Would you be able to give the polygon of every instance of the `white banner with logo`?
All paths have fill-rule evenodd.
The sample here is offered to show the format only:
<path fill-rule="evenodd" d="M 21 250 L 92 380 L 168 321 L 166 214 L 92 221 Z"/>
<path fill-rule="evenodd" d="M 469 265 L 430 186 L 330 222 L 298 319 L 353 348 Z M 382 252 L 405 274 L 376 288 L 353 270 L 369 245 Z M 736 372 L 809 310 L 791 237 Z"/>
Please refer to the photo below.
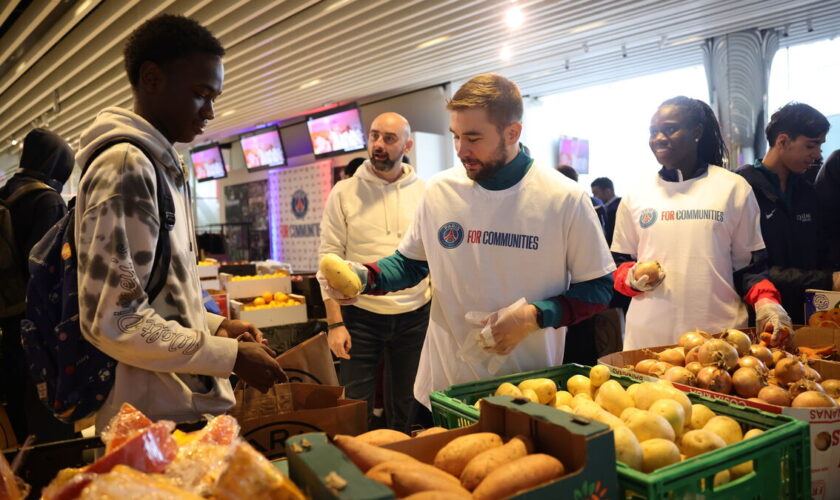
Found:
<path fill-rule="evenodd" d="M 294 271 L 316 271 L 318 264 L 318 250 L 320 243 L 320 224 L 323 212 L 332 183 L 332 162 L 327 161 L 303 166 L 287 168 L 269 173 L 268 186 L 271 255 L 273 259 L 291 264 Z"/>

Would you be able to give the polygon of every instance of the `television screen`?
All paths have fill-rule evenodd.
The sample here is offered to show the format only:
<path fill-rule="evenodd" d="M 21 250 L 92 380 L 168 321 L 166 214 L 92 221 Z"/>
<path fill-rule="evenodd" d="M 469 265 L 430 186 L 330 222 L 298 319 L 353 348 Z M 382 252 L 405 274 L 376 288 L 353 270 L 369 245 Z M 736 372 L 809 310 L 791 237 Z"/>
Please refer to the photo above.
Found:
<path fill-rule="evenodd" d="M 227 172 L 219 145 L 214 144 L 209 146 L 204 146 L 190 151 L 191 160 L 196 178 L 198 182 L 209 180 L 226 178 Z"/>
<path fill-rule="evenodd" d="M 350 105 L 334 108 L 329 111 L 307 117 L 307 124 L 315 158 L 328 157 L 365 149 L 366 145 L 359 109 L 354 103 Z"/>
<path fill-rule="evenodd" d="M 240 137 L 240 142 L 244 156 L 246 166 L 249 171 L 286 165 L 286 158 L 278 128 L 270 128 L 260 130 L 245 134 Z"/>
<path fill-rule="evenodd" d="M 579 174 L 588 174 L 589 148 L 588 140 L 564 136 L 559 137 L 559 148 L 558 165 L 571 165 Z"/>

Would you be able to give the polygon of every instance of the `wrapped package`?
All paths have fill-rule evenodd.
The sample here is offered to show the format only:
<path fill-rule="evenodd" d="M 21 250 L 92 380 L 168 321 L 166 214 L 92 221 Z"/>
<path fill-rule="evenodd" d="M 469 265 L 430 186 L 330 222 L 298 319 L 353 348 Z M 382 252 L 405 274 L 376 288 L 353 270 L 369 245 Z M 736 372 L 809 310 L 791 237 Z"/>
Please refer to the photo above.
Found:
<path fill-rule="evenodd" d="M 81 500 L 129 500 L 133 499 L 152 500 L 201 500 L 201 497 L 185 491 L 172 484 L 169 480 L 162 476 L 155 474 L 145 474 L 123 465 L 117 465 L 109 473 L 97 475 L 81 492 L 77 498 Z"/>
<path fill-rule="evenodd" d="M 118 413 L 109 422 L 105 429 L 101 433 L 101 439 L 106 445 L 106 454 L 117 448 L 132 437 L 152 425 L 152 421 L 145 416 L 144 414 L 128 403 L 123 403 Z"/>
<path fill-rule="evenodd" d="M 178 452 L 175 458 L 165 471 L 165 476 L 170 479 L 172 483 L 194 494 L 208 497 L 215 483 L 227 464 L 226 459 L 231 445 L 239 434 L 239 426 L 235 419 L 227 415 L 222 415 L 212 418 L 203 429 L 186 434 L 176 430 L 173 435 L 179 446 Z"/>
<path fill-rule="evenodd" d="M 217 500 L 251 500 L 257 498 L 267 500 L 305 500 L 304 495 L 290 479 L 275 468 L 268 460 L 245 441 L 238 440 L 232 446 L 227 459 L 227 467 L 218 480 L 212 494 Z"/>

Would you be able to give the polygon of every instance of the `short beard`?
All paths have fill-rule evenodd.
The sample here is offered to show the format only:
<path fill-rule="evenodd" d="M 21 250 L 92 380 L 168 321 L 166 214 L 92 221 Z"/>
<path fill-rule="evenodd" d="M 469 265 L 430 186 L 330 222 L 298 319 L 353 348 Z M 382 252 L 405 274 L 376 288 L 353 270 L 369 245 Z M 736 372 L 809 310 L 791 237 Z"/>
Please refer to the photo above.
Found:
<path fill-rule="evenodd" d="M 471 177 L 468 170 L 467 174 L 472 180 L 477 182 L 484 181 L 492 177 L 497 172 L 506 165 L 506 150 L 504 142 L 500 141 L 499 145 L 490 161 L 486 162 L 481 162 L 482 168 Z"/>
<path fill-rule="evenodd" d="M 369 158 L 372 166 L 379 172 L 388 172 L 390 171 L 399 164 L 401 164 L 401 160 L 404 152 L 400 152 L 400 153 L 395 160 L 376 160 L 373 155 L 374 154 L 369 154 Z"/>

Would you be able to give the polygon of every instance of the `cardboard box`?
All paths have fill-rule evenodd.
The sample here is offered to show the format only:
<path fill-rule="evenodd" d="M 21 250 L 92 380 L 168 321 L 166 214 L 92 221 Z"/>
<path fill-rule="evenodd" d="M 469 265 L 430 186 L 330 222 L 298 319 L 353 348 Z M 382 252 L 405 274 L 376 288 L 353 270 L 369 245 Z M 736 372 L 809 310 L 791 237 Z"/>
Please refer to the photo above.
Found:
<path fill-rule="evenodd" d="M 808 326 L 819 327 L 840 328 L 840 292 L 808 289 L 805 294 L 805 320 Z"/>
<path fill-rule="evenodd" d="M 568 474 L 552 482 L 521 493 L 513 498 L 618 498 L 619 494 L 615 463 L 614 437 L 608 426 L 545 406 L 504 396 L 495 396 L 484 399 L 480 420 L 476 424 L 437 434 L 393 443 L 382 447 L 406 453 L 425 463 L 432 463 L 438 450 L 457 437 L 478 432 L 495 432 L 506 439 L 521 434 L 530 437 L 536 448 L 535 452 L 548 454 L 562 460 Z M 290 476 L 305 491 L 328 492 L 313 498 L 352 498 L 332 491 L 322 485 L 308 484 L 315 478 L 323 482 L 323 475 L 309 474 L 306 469 L 316 468 L 317 454 L 307 455 L 324 447 L 321 440 L 316 444 L 306 436 L 300 436 L 287 442 L 290 467 Z M 313 446 L 307 450 L 292 445 L 299 442 L 305 437 Z"/>
<path fill-rule="evenodd" d="M 323 432 L 328 435 L 343 434 L 356 435 L 367 431 L 367 406 L 365 401 L 343 399 L 344 390 L 342 387 L 297 383 L 276 384 L 268 393 L 264 394 L 251 387 L 239 386 L 235 389 L 236 404 L 229 413 L 236 418 L 241 427 L 241 436 L 269 459 L 276 459 L 286 455 L 285 443 L 288 438 L 300 434 L 314 432 Z"/>
<path fill-rule="evenodd" d="M 218 290 L 222 288 L 221 281 L 217 278 L 200 278 L 200 284 L 203 290 L 209 291 L 212 290 Z"/>
<path fill-rule="evenodd" d="M 197 265 L 198 275 L 200 279 L 210 278 L 211 279 L 217 279 L 219 276 L 219 267 L 216 265 Z"/>
<path fill-rule="evenodd" d="M 232 299 L 251 298 L 261 296 L 267 292 L 274 293 L 279 291 L 287 294 L 291 293 L 291 278 L 288 276 L 237 281 L 232 280 L 232 275 L 225 273 L 220 274 L 221 283 Z"/>
<path fill-rule="evenodd" d="M 232 299 L 231 303 L 233 318 L 251 322 L 259 328 L 290 324 L 307 322 L 307 314 L 305 298 L 299 295 L 289 294 L 289 296 L 301 302 L 300 304 L 292 306 L 279 307 L 251 310 L 247 311 L 243 309 L 244 303 Z"/>

